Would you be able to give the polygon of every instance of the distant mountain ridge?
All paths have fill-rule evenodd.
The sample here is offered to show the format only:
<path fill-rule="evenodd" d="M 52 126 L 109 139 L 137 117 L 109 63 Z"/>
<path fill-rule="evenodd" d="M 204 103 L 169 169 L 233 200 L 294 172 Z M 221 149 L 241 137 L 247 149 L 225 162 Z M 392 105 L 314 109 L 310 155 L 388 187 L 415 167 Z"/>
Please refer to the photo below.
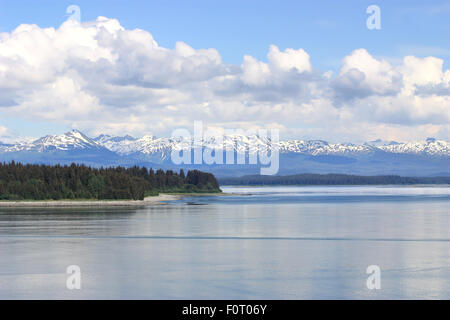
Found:
<path fill-rule="evenodd" d="M 236 154 L 253 154 L 278 148 L 280 155 L 280 174 L 315 173 L 337 173 L 366 175 L 393 174 L 416 176 L 450 175 L 450 141 L 431 138 L 421 142 L 409 142 L 405 143 L 376 140 L 362 144 L 342 143 L 331 143 L 321 140 L 285 140 L 275 143 L 270 139 L 254 135 L 248 136 L 235 134 L 224 136 L 220 139 L 213 137 L 207 137 L 201 141 L 193 144 L 194 148 L 222 150 L 232 150 Z M 31 163 L 65 163 L 74 162 L 97 166 L 124 165 L 122 166 L 141 165 L 173 169 L 178 167 L 171 160 L 171 151 L 188 150 L 194 141 L 188 139 L 168 137 L 159 138 L 149 135 L 139 138 L 128 135 L 122 136 L 100 135 L 92 139 L 76 129 L 61 135 L 50 135 L 31 141 L 8 144 L 0 144 L 0 161 L 14 160 Z M 196 168 L 212 172 L 219 176 L 236 176 L 257 173 L 260 165 L 210 165 L 209 164 L 181 166 L 188 168 Z"/>
<path fill-rule="evenodd" d="M 429 137 L 425 142 L 415 142 L 401 143 L 393 141 L 380 143 L 376 144 L 382 140 L 379 140 L 359 145 L 350 143 L 339 143 L 331 144 L 322 140 L 288 140 L 280 141 L 278 145 L 280 152 L 285 153 L 289 152 L 311 154 L 311 155 L 332 154 L 371 153 L 377 150 L 392 153 L 418 154 L 450 156 L 450 141 L 438 140 Z M 141 138 L 134 138 L 128 135 L 124 137 L 101 135 L 93 140 L 113 151 L 123 155 L 139 152 L 145 154 L 151 154 L 162 150 L 175 148 L 177 151 L 188 147 L 189 141 L 172 138 L 157 138 L 153 136 L 145 136 Z M 272 143 L 269 138 L 264 139 L 255 135 L 251 136 L 235 135 L 225 135 L 221 144 L 215 142 L 213 138 L 208 138 L 203 141 L 203 145 L 212 148 L 220 149 L 224 146 L 232 146 L 238 152 L 243 152 L 248 149 L 250 153 L 269 148 L 272 148 Z"/>
<path fill-rule="evenodd" d="M 31 142 L 25 142 L 11 145 L 4 150 L 6 152 L 29 151 L 46 152 L 44 151 L 57 150 L 66 151 L 78 149 L 100 149 L 105 148 L 79 131 L 74 130 L 61 135 L 48 135 Z"/>

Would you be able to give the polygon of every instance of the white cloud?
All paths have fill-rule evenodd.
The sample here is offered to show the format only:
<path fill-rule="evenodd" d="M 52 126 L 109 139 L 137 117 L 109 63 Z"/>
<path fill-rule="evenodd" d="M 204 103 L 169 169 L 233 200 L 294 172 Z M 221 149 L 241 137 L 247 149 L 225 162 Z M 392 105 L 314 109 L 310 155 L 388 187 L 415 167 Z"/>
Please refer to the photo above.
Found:
<path fill-rule="evenodd" d="M 9 130 L 5 127 L 4 126 L 0 126 L 0 137 L 2 137 L 6 135 L 7 133 L 8 135 Z"/>
<path fill-rule="evenodd" d="M 402 70 L 404 86 L 404 90 L 406 94 L 412 94 L 415 89 L 419 86 L 433 85 L 437 85 L 443 82 L 445 75 L 443 71 L 443 60 L 438 58 L 432 57 L 427 57 L 422 59 L 412 56 L 408 56 L 404 58 L 403 63 Z M 448 79 L 445 79 L 447 83 L 448 83 Z"/>
<path fill-rule="evenodd" d="M 246 55 L 244 57 L 244 61 L 242 65 L 243 73 L 242 77 L 242 81 L 246 84 L 252 86 L 257 86 L 266 85 L 269 81 L 271 76 L 271 72 L 268 64 L 263 62 L 259 61 L 253 57 Z"/>
<path fill-rule="evenodd" d="M 300 72 L 308 72 L 312 70 L 312 67 L 309 60 L 309 55 L 302 49 L 295 50 L 293 49 L 287 49 L 281 53 L 277 46 L 271 45 L 269 50 L 268 57 L 271 66 L 282 71 L 287 72 L 291 71 L 294 69 Z"/>
<path fill-rule="evenodd" d="M 8 128 L 4 126 L 0 125 L 0 144 L 5 143 L 13 143 L 17 142 L 17 138 L 12 131 Z M 20 140 L 24 140 L 23 136 Z"/>
<path fill-rule="evenodd" d="M 348 141 L 367 138 L 400 139 L 433 135 L 448 139 L 450 119 L 450 70 L 443 70 L 443 60 L 434 57 L 420 58 L 408 56 L 396 64 L 374 57 L 364 49 L 356 49 L 343 59 L 341 68 L 336 76 L 313 68 L 309 54 L 303 49 L 280 49 L 274 45 L 269 46 L 266 62 L 245 54 L 241 65 L 225 64 L 216 49 L 195 49 L 183 42 L 176 43 L 173 49 L 161 47 L 149 32 L 140 29 L 126 30 L 117 20 L 100 17 L 95 21 L 79 24 L 72 20 L 65 23 L 58 28 L 41 28 L 35 25 L 21 25 L 10 33 L 0 33 L 0 111 L 15 117 L 51 121 L 84 130 L 91 134 L 102 133 L 130 133 L 138 135 L 149 133 L 165 135 L 180 126 L 191 127 L 194 120 L 202 120 L 213 126 L 232 127 L 279 127 L 286 136 L 302 135 L 313 138 Z"/>
<path fill-rule="evenodd" d="M 351 92 L 364 91 L 366 95 L 375 94 L 382 95 L 396 93 L 400 88 L 400 73 L 389 63 L 385 60 L 378 60 L 373 57 L 364 49 L 353 50 L 351 54 L 343 59 L 343 63 L 339 75 L 336 80 L 337 86 L 348 90 Z"/>

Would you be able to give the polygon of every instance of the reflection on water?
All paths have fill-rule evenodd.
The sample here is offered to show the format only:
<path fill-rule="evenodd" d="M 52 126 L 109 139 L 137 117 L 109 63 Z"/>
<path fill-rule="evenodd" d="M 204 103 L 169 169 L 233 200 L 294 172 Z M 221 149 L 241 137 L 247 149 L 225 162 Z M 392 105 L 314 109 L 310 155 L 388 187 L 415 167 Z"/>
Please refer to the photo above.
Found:
<path fill-rule="evenodd" d="M 315 187 L 229 188 L 224 191 L 248 195 L 185 198 L 167 205 L 144 208 L 106 208 L 0 209 L 0 299 L 22 298 L 35 299 L 39 298 L 164 299 L 334 299 L 418 299 L 450 299 L 450 238 L 449 205 L 450 195 L 448 187 Z M 66 290 L 66 268 L 70 265 L 80 265 L 82 272 L 82 290 Z M 368 290 L 366 286 L 366 267 L 375 264 L 381 267 L 381 290 Z"/>

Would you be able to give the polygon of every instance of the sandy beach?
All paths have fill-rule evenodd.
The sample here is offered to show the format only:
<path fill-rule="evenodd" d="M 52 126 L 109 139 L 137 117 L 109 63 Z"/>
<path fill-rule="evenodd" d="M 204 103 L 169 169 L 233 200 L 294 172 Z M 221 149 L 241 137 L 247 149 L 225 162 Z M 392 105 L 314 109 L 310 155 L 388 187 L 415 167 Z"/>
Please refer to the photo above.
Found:
<path fill-rule="evenodd" d="M 146 197 L 144 200 L 78 200 L 70 201 L 66 200 L 56 201 L 0 201 L 0 207 L 93 207 L 100 206 L 105 207 L 114 206 L 112 207 L 121 206 L 136 206 L 159 205 L 167 203 L 167 201 L 180 200 L 184 195 L 165 194 L 161 194 L 157 196 Z"/>

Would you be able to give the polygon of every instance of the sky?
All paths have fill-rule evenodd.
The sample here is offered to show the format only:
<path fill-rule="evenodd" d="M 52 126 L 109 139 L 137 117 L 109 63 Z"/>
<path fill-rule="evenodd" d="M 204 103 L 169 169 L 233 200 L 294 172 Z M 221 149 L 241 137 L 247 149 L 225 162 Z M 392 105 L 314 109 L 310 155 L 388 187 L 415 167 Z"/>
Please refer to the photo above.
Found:
<path fill-rule="evenodd" d="M 147 134 L 166 136 L 179 127 L 191 129 L 194 121 L 203 121 L 208 125 L 220 128 L 279 129 L 282 138 L 317 139 L 339 142 L 358 142 L 378 139 L 404 141 L 422 140 L 431 137 L 450 140 L 450 1 L 272 1 L 234 0 L 220 1 L 101 1 L 97 0 L 83 1 L 0 1 L 0 141 L 62 133 L 71 129 L 78 129 L 92 136 L 102 133 L 141 136 Z M 369 29 L 366 22 L 372 14 L 365 11 L 371 4 L 380 7 L 380 29 Z M 80 9 L 80 22 L 66 10 L 72 4 Z"/>

